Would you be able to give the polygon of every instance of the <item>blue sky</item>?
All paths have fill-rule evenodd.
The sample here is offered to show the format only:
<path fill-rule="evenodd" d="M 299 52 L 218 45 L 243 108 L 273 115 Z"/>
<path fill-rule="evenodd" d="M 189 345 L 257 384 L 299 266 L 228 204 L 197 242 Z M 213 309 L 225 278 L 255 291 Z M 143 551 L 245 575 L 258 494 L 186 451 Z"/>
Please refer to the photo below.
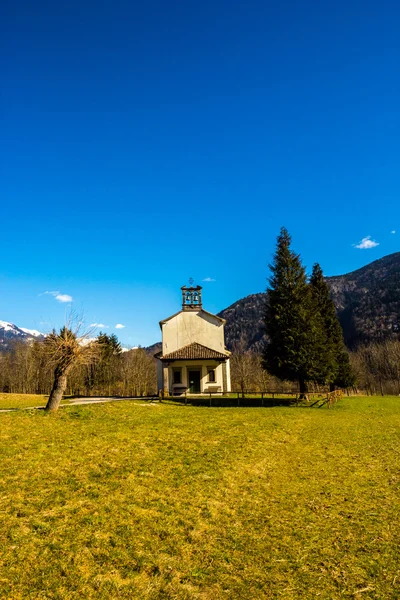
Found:
<path fill-rule="evenodd" d="M 61 325 L 70 304 L 56 297 L 72 297 L 74 309 L 85 314 L 86 322 L 106 324 L 126 344 L 149 344 L 159 339 L 158 321 L 179 309 L 180 287 L 191 277 L 204 285 L 204 307 L 215 313 L 247 294 L 264 290 L 277 234 L 284 224 L 293 236 L 293 246 L 309 269 L 318 260 L 327 275 L 342 274 L 399 249 L 400 221 L 400 40 L 398 34 L 400 5 L 394 1 L 285 2 L 251 1 L 160 2 L 84 1 L 60 2 L 6 2 L 0 27 L 2 74 L 0 102 L 0 189 L 2 210 L 0 296 L 0 319 L 42 330 Z M 369 248 L 355 248 L 370 235 Z"/>

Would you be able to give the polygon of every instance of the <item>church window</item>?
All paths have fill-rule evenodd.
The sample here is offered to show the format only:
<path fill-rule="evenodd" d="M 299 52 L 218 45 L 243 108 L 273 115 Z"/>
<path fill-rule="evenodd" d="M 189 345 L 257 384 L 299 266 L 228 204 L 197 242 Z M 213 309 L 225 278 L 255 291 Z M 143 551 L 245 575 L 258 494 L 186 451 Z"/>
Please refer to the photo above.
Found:
<path fill-rule="evenodd" d="M 177 369 L 173 371 L 173 383 L 176 384 L 180 384 L 182 383 L 181 374 L 181 370 L 179 369 Z"/>
<path fill-rule="evenodd" d="M 208 382 L 215 382 L 216 380 L 215 369 L 208 369 Z"/>

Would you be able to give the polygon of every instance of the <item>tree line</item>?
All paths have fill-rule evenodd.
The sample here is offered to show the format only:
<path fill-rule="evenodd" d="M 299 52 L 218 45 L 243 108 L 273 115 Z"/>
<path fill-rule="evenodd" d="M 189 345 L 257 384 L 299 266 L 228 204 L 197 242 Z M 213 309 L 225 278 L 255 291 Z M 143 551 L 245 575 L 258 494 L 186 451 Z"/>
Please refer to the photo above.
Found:
<path fill-rule="evenodd" d="M 102 353 L 89 364 L 76 366 L 69 374 L 65 393 L 69 395 L 105 396 L 110 395 L 132 396 L 151 395 L 157 393 L 156 371 L 155 360 L 141 348 L 122 353 L 117 337 L 100 335 L 102 342 Z M 0 392 L 41 394 L 50 395 L 54 380 L 54 367 L 41 340 L 28 344 L 22 341 L 15 341 L 8 350 L 0 353 Z M 368 394 L 400 394 L 400 340 L 392 340 L 379 343 L 364 345 L 349 353 L 350 361 L 355 380 L 350 387 L 355 386 Z M 231 372 L 232 390 L 242 392 L 277 391 L 292 391 L 297 382 L 282 380 L 266 371 L 260 354 L 248 350 L 246 340 L 243 336 L 240 341 L 234 345 L 231 357 Z M 318 383 L 308 382 L 309 391 L 318 391 Z"/>
<path fill-rule="evenodd" d="M 100 333 L 96 340 L 87 342 L 74 333 L 70 328 L 61 328 L 59 333 L 54 332 L 41 341 L 26 342 L 22 341 L 14 341 L 6 351 L 0 352 L 0 390 L 4 392 L 51 395 L 56 379 L 65 375 L 65 381 L 61 381 L 62 394 L 74 395 L 103 396 L 109 395 L 134 396 L 150 395 L 157 392 L 155 359 L 147 354 L 144 349 L 140 348 L 123 352 L 117 336 Z"/>
<path fill-rule="evenodd" d="M 355 351 L 350 354 L 352 366 L 358 387 L 370 395 L 377 394 L 400 395 L 400 340 L 391 339 L 359 346 Z"/>
<path fill-rule="evenodd" d="M 351 391 L 365 393 L 371 395 L 400 395 L 400 340 L 386 340 L 381 342 L 370 343 L 358 346 L 354 351 L 348 351 L 351 371 L 351 378 L 344 387 Z M 262 356 L 247 349 L 245 342 L 236 344 L 231 359 L 231 375 L 233 391 L 259 392 L 264 391 L 291 391 L 298 388 L 297 381 L 281 380 L 267 372 L 263 367 Z M 328 386 L 314 381 L 308 381 L 308 391 L 318 391 Z"/>

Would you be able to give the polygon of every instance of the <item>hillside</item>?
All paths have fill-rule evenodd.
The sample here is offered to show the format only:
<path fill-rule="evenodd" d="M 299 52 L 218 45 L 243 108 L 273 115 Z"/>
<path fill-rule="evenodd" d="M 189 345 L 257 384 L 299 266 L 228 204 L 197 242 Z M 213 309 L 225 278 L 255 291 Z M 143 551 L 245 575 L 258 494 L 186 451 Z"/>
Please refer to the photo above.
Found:
<path fill-rule="evenodd" d="M 346 342 L 350 347 L 362 342 L 385 339 L 398 333 L 400 324 L 400 251 L 382 258 L 346 275 L 331 277 L 327 278 L 343 329 Z"/>
<path fill-rule="evenodd" d="M 332 290 L 332 295 L 343 330 L 346 343 L 351 348 L 360 343 L 383 339 L 397 334 L 400 330 L 400 252 L 384 257 L 348 274 L 326 278 Z M 218 314 L 226 320 L 226 341 L 228 349 L 233 349 L 240 341 L 253 350 L 260 351 L 264 340 L 263 325 L 263 308 L 266 296 L 264 292 L 250 295 L 236 302 Z"/>
<path fill-rule="evenodd" d="M 253 294 L 239 300 L 219 313 L 218 315 L 226 320 L 225 331 L 225 340 L 227 348 L 231 350 L 249 348 L 256 352 L 260 352 L 265 340 L 263 329 L 263 313 L 266 296 L 265 292 L 264 293 Z"/>

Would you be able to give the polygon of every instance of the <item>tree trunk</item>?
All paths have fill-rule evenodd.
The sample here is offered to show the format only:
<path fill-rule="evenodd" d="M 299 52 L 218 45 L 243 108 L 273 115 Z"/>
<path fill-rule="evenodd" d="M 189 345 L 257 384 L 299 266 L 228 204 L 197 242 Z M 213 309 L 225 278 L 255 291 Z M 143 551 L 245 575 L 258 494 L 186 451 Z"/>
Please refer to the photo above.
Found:
<path fill-rule="evenodd" d="M 67 373 L 65 372 L 59 373 L 55 371 L 54 377 L 54 381 L 52 389 L 45 410 L 48 411 L 56 411 L 59 407 L 61 400 L 67 385 Z"/>
<path fill-rule="evenodd" d="M 308 389 L 307 384 L 303 378 L 299 379 L 299 388 L 300 394 L 299 399 L 308 399 L 307 397 L 307 393 Z"/>
<path fill-rule="evenodd" d="M 335 385 L 332 381 L 329 385 L 329 391 L 331 392 L 335 391 Z"/>

